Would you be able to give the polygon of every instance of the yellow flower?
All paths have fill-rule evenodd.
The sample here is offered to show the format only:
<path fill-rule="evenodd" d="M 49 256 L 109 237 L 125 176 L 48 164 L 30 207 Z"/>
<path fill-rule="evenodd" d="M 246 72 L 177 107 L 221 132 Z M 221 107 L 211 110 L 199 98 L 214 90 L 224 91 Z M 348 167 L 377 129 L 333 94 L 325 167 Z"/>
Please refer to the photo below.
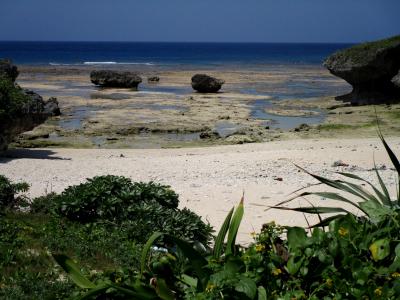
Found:
<path fill-rule="evenodd" d="M 206 288 L 206 292 L 208 293 L 212 292 L 213 288 L 214 290 L 216 286 L 210 283 L 209 282 Z"/>
<path fill-rule="evenodd" d="M 265 249 L 265 245 L 261 244 L 257 244 L 255 247 L 256 252 L 263 252 Z"/>
<path fill-rule="evenodd" d="M 394 278 L 396 278 L 400 277 L 400 273 L 399 272 L 395 272 L 390 275 Z"/>
<path fill-rule="evenodd" d="M 379 287 L 375 289 L 374 292 L 376 296 L 381 296 L 382 294 L 382 289 L 383 288 Z"/>
<path fill-rule="evenodd" d="M 349 231 L 345 228 L 344 227 L 340 227 L 338 231 L 338 232 L 340 236 L 344 236 L 348 235 Z"/>
<path fill-rule="evenodd" d="M 328 288 L 332 288 L 333 283 L 332 279 L 328 278 L 327 280 L 326 278 L 326 284 Z"/>
<path fill-rule="evenodd" d="M 275 268 L 271 273 L 275 276 L 279 276 L 282 272 L 283 271 L 279 268 Z"/>

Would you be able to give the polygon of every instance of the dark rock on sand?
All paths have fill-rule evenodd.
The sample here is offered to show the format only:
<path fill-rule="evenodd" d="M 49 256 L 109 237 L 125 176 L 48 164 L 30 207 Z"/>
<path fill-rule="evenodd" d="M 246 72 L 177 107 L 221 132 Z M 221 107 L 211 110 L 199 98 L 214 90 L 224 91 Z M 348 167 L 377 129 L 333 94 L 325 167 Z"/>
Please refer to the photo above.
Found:
<path fill-rule="evenodd" d="M 337 100 L 342 100 L 357 105 L 362 104 L 383 103 L 398 100 L 400 95 L 400 91 L 392 80 L 400 69 L 400 36 L 396 36 L 391 38 L 378 41 L 361 44 L 338 52 L 327 58 L 323 65 L 333 74 L 343 79 L 353 86 L 353 90 L 350 94 L 338 97 Z"/>
<path fill-rule="evenodd" d="M 396 87 L 400 88 L 400 69 L 396 76 L 393 77 L 391 81 Z"/>
<path fill-rule="evenodd" d="M 92 83 L 100 86 L 105 87 L 126 88 L 137 89 L 138 85 L 142 82 L 142 78 L 135 73 L 129 72 L 119 72 L 107 70 L 101 70 L 97 71 L 92 71 L 90 74 L 90 78 Z"/>
<path fill-rule="evenodd" d="M 197 74 L 193 76 L 191 80 L 192 88 L 197 91 L 201 93 L 215 93 L 219 91 L 224 83 L 224 81 L 204 74 Z"/>
<path fill-rule="evenodd" d="M 0 76 L 5 76 L 10 79 L 14 82 L 16 79 L 19 73 L 17 67 L 18 66 L 13 65 L 11 61 L 12 60 L 5 59 L 1 59 L 0 62 Z"/>
<path fill-rule="evenodd" d="M 151 83 L 155 83 L 160 81 L 160 78 L 157 76 L 151 76 L 147 78 L 148 82 Z"/>
<path fill-rule="evenodd" d="M 213 131 L 209 130 L 208 130 L 201 132 L 199 137 L 201 138 L 199 139 L 219 139 L 221 137 L 218 132 Z"/>
<path fill-rule="evenodd" d="M 60 116 L 61 114 L 60 107 L 59 109 L 59 104 L 57 98 L 53 97 L 51 97 L 45 102 L 44 113 L 50 116 Z"/>
<path fill-rule="evenodd" d="M 295 128 L 294 129 L 295 132 L 305 131 L 309 131 L 311 128 L 308 124 L 304 123 L 301 124 Z"/>

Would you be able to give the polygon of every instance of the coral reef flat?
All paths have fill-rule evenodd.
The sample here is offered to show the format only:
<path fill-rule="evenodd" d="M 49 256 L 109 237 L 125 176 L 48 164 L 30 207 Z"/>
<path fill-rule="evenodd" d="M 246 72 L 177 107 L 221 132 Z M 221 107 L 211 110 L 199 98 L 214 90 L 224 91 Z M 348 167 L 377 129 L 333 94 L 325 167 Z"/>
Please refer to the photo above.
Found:
<path fill-rule="evenodd" d="M 119 88 L 99 88 L 90 83 L 90 72 L 95 67 L 76 67 L 22 66 L 19 85 L 40 92 L 43 96 L 56 96 L 63 114 L 59 117 L 54 118 L 17 140 L 16 147 L 42 147 L 46 146 L 84 148 L 156 148 L 206 146 L 210 145 L 268 141 L 293 135 L 289 132 L 301 124 L 318 125 L 326 119 L 325 108 L 338 103 L 332 98 L 335 94 L 348 91 L 349 85 L 331 75 L 322 67 L 309 65 L 303 66 L 278 66 L 270 65 L 262 69 L 242 68 L 218 68 L 200 71 L 222 79 L 226 82 L 220 92 L 207 94 L 196 93 L 190 86 L 191 76 L 199 71 L 188 68 L 177 69 L 143 67 L 119 67 L 124 71 L 135 71 L 145 78 L 157 74 L 161 81 L 155 83 L 145 81 L 139 85 L 138 91 Z M 302 109 L 297 104 L 295 115 L 281 112 L 290 111 L 290 107 L 282 106 L 283 101 L 302 102 L 306 102 L 307 109 Z M 214 132 L 212 136 L 203 133 Z"/>

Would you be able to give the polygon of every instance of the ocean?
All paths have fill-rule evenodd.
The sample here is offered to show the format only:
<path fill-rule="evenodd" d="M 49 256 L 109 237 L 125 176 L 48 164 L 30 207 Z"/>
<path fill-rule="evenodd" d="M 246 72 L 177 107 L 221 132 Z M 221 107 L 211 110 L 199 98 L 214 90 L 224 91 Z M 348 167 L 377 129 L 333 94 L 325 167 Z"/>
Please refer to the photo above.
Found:
<path fill-rule="evenodd" d="M 167 67 L 192 66 L 213 67 L 236 66 L 256 67 L 273 64 L 278 65 L 320 65 L 327 56 L 340 49 L 350 46 L 352 44 L 282 43 L 172 43 L 150 42 L 6 42 L 2 41 L 0 45 L 0 58 L 11 58 L 16 64 L 25 65 L 74 65 L 78 66 L 87 65 L 134 65 Z"/>

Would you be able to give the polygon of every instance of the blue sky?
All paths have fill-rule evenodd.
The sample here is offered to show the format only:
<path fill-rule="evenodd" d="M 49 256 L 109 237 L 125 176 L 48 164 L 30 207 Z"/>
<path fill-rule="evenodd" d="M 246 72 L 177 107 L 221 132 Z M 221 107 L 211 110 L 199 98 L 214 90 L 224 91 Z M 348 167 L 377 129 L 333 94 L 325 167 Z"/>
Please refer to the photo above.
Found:
<path fill-rule="evenodd" d="M 70 0 L 66 1 L 56 0 L 1 0 L 0 9 L 0 40 L 85 41 L 187 41 L 234 42 L 357 42 L 382 38 L 400 33 L 400 0 L 219 0 Z"/>

